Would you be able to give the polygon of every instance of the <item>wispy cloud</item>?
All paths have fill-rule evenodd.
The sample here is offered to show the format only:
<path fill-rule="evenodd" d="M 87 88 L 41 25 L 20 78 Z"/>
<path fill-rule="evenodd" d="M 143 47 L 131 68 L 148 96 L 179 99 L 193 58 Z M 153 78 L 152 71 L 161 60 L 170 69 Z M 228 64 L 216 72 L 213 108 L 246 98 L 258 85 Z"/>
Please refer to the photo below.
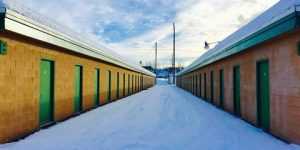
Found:
<path fill-rule="evenodd" d="M 218 0 L 200 0 L 198 1 L 189 1 L 191 5 L 185 5 L 179 9 L 173 21 L 176 22 L 177 30 L 177 58 L 180 60 L 179 63 L 187 65 L 204 52 L 203 44 L 205 40 L 212 42 L 221 40 L 245 24 L 259 14 L 277 2 L 277 0 L 267 0 L 263 1 L 249 0 L 228 0 L 224 1 Z M 139 36 L 134 37 L 118 43 L 109 44 L 117 48 L 122 48 L 127 49 L 121 52 L 124 55 L 133 56 L 142 60 L 149 60 L 150 62 L 149 55 L 153 57 L 153 45 L 156 40 L 159 42 L 160 56 L 160 61 L 163 65 L 166 64 L 166 58 L 171 57 L 172 43 L 171 35 L 172 33 L 172 27 L 171 22 L 166 22 Z M 170 58 L 169 63 L 170 65 Z"/>
<path fill-rule="evenodd" d="M 266 9 L 277 2 L 279 0 L 266 0 L 262 1 L 258 0 L 191 0 L 128 0 L 124 1 L 114 0 L 20 0 L 13 0 L 56 20 L 65 25 L 80 33 L 89 35 L 97 38 L 100 43 L 111 48 L 123 56 L 131 58 L 137 62 L 141 60 L 146 63 L 153 62 L 154 53 L 153 48 L 155 40 L 159 42 L 159 62 L 162 67 L 171 63 L 172 41 L 172 22 L 176 23 L 177 32 L 176 36 L 177 56 L 178 63 L 186 65 L 202 54 L 205 50 L 203 48 L 203 44 L 205 40 L 213 42 L 221 40 L 245 24 L 250 20 Z"/>

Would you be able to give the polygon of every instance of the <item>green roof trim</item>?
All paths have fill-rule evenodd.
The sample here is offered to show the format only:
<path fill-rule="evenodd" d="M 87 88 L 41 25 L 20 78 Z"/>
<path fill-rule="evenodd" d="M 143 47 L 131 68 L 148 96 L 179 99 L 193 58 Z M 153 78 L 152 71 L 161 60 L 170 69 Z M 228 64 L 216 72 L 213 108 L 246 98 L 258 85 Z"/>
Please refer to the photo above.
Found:
<path fill-rule="evenodd" d="M 5 17 L 5 13 L 0 13 L 0 31 L 4 31 L 5 29 L 5 23 L 4 19 Z"/>
<path fill-rule="evenodd" d="M 221 52 L 211 56 L 204 60 L 200 63 L 185 72 L 177 74 L 180 76 L 204 67 L 210 64 L 220 60 L 247 50 L 249 48 L 262 43 L 276 37 L 288 32 L 292 31 L 300 26 L 300 14 L 299 12 L 295 12 L 291 14 L 258 31 L 257 32 L 242 40 L 225 49 L 225 50 Z"/>

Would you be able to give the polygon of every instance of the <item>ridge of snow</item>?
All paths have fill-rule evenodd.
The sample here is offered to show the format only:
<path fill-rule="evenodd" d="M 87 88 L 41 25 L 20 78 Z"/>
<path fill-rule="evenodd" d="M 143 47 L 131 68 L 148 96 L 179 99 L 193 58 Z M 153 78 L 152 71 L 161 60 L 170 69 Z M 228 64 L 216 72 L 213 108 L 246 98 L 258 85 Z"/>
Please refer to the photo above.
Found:
<path fill-rule="evenodd" d="M 247 24 L 242 27 L 235 32 L 230 35 L 223 40 L 212 49 L 209 50 L 197 59 L 191 64 L 188 66 L 182 71 L 178 74 L 186 73 L 184 72 L 194 69 L 194 67 L 202 63 L 207 59 L 211 59 L 212 56 L 220 54 L 226 50 L 228 48 L 238 42 L 248 37 L 264 28 L 297 10 L 296 6 L 300 5 L 300 0 L 280 0 L 279 2 L 270 8 L 260 15 L 255 18 Z"/>

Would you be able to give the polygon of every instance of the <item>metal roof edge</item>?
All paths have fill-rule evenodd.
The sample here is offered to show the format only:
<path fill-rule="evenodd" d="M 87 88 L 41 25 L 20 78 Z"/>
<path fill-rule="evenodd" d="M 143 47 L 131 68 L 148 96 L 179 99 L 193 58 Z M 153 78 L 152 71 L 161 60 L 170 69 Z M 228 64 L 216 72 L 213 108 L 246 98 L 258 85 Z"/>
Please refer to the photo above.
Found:
<path fill-rule="evenodd" d="M 120 60 L 119 58 L 115 58 L 111 55 L 107 54 L 100 49 L 94 47 L 86 43 L 76 40 L 69 36 L 54 30 L 27 17 L 12 10 L 5 8 L 0 8 L 0 13 L 4 14 L 4 18 L 1 18 L 0 23 L 1 27 L 5 30 L 11 31 L 22 35 L 26 36 L 54 45 L 67 49 L 76 53 L 78 53 L 98 59 L 124 68 L 145 74 L 151 76 L 156 76 L 153 73 L 141 67 L 137 67 Z"/>

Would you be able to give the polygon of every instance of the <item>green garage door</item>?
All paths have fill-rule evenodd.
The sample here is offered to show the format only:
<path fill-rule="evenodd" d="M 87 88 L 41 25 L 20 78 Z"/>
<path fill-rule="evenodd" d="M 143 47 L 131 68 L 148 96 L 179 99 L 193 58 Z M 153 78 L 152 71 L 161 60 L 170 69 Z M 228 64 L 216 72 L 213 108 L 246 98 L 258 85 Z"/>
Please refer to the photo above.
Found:
<path fill-rule="evenodd" d="M 257 114 L 258 126 L 268 131 L 269 130 L 270 122 L 270 104 L 269 88 L 269 64 L 267 60 L 265 60 L 257 63 Z"/>
<path fill-rule="evenodd" d="M 53 99 L 54 97 L 54 64 L 52 61 L 42 60 L 40 63 L 40 111 L 39 115 L 40 121 L 40 126 L 42 126 L 53 121 L 54 103 Z"/>
<path fill-rule="evenodd" d="M 107 102 L 111 102 L 111 89 L 112 91 L 111 82 L 112 82 L 111 79 L 111 72 L 109 69 L 106 73 L 106 78 L 107 86 L 106 84 L 107 91 L 106 98 Z"/>
<path fill-rule="evenodd" d="M 140 79 L 140 88 L 141 92 L 143 89 L 142 78 L 143 78 L 141 74 Z"/>
<path fill-rule="evenodd" d="M 234 107 L 234 111 L 235 115 L 240 116 L 241 116 L 241 111 L 240 94 L 240 68 L 239 66 L 235 66 L 233 70 L 233 91 Z"/>
<path fill-rule="evenodd" d="M 214 103 L 214 73 L 215 72 L 211 71 L 210 78 L 211 83 L 210 84 L 210 95 L 211 93 L 210 97 L 211 103 Z"/>
<path fill-rule="evenodd" d="M 120 90 L 120 84 L 119 86 L 120 82 L 120 76 L 118 71 L 117 74 L 117 78 L 116 91 L 116 96 L 118 100 L 120 96 L 120 92 L 119 94 Z"/>
<path fill-rule="evenodd" d="M 201 73 L 199 79 L 200 77 L 199 81 L 200 79 L 199 87 L 199 91 L 200 95 L 199 95 L 201 99 L 203 97 L 202 92 L 202 75 Z"/>
<path fill-rule="evenodd" d="M 224 108 L 224 72 L 222 68 L 219 73 L 220 76 L 219 77 L 220 79 L 219 80 L 220 84 L 219 82 L 219 86 L 220 90 L 219 88 L 220 93 L 219 97 L 220 103 L 220 107 L 223 108 Z"/>
<path fill-rule="evenodd" d="M 133 95 L 135 91 L 134 90 L 134 76 L 133 74 L 131 78 L 132 81 L 131 82 L 132 84 L 131 89 L 132 87 L 131 91 Z"/>
<path fill-rule="evenodd" d="M 130 91 L 131 93 L 130 88 L 131 90 L 130 85 L 130 75 L 128 75 L 128 78 L 127 85 L 128 83 L 127 87 L 128 93 L 127 91 L 128 94 L 126 95 L 130 95 L 131 94 Z"/>
<path fill-rule="evenodd" d="M 204 100 L 207 100 L 207 85 L 206 87 L 207 83 L 206 72 L 205 74 L 204 72 Z"/>
<path fill-rule="evenodd" d="M 135 86 L 134 84 L 135 87 L 134 89 L 136 93 L 137 91 L 137 76 L 135 74 L 135 82 L 134 80 Z"/>
<path fill-rule="evenodd" d="M 142 83 L 141 81 L 142 89 L 143 91 L 144 89 L 144 78 L 143 74 L 141 79 Z M 156 80 L 157 80 L 155 77 L 154 81 L 155 79 L 155 83 L 156 85 Z"/>
<path fill-rule="evenodd" d="M 198 77 L 199 76 L 195 75 L 195 96 L 198 96 Z"/>
<path fill-rule="evenodd" d="M 95 89 L 94 102 L 95 106 L 99 106 L 100 92 L 100 70 L 99 69 L 95 69 Z"/>
<path fill-rule="evenodd" d="M 126 91 L 126 82 L 125 84 L 126 80 L 125 78 L 126 78 L 125 72 L 123 75 L 123 97 L 127 96 L 125 95 L 126 93 L 125 89 Z"/>
<path fill-rule="evenodd" d="M 82 66 L 77 65 L 76 67 L 75 65 L 75 90 L 74 105 L 74 109 L 75 113 L 78 113 L 82 111 Z"/>

